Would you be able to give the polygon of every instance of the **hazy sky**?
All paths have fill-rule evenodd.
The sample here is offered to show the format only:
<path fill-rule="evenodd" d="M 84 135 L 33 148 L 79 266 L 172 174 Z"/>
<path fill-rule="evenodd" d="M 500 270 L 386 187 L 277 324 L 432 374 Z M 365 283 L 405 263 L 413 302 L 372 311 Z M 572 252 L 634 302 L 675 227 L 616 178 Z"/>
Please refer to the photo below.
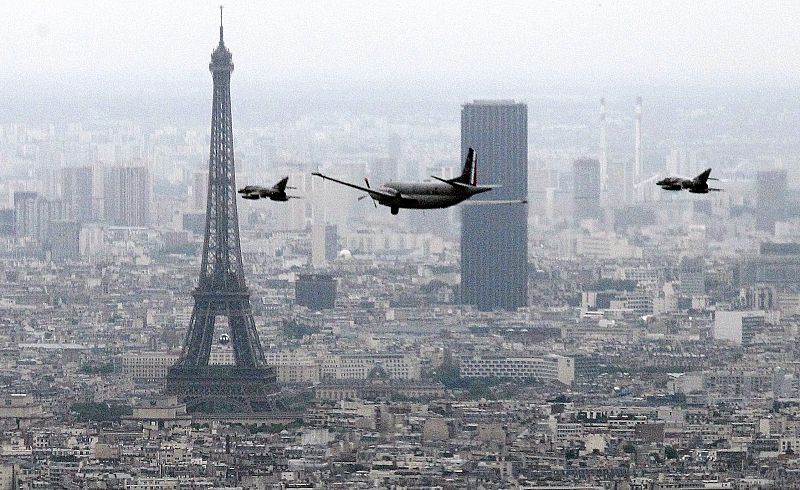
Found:
<path fill-rule="evenodd" d="M 796 35 L 800 1 L 785 2 L 693 1 L 451 1 L 311 1 L 297 0 L 245 1 L 225 1 L 225 40 L 235 60 L 233 95 L 239 117 L 258 119 L 291 111 L 356 108 L 360 111 L 448 109 L 473 98 L 515 98 L 527 100 L 548 94 L 587 98 L 644 95 L 649 103 L 672 88 L 701 102 L 714 95 L 730 101 L 742 88 L 767 100 L 792 97 L 800 79 L 800 36 Z M 0 116 L 3 120 L 78 119 L 96 109 L 113 117 L 205 121 L 211 81 L 208 71 L 209 57 L 218 40 L 218 2 L 170 0 L 110 1 L 0 0 Z"/>
<path fill-rule="evenodd" d="M 550 81 L 569 78 L 602 83 L 688 82 L 693 83 L 751 82 L 792 83 L 800 77 L 800 38 L 797 34 L 800 2 L 674 1 L 456 1 L 228 1 L 225 9 L 226 41 L 233 53 L 239 77 L 254 80 L 344 80 L 421 83 L 470 78 L 483 81 L 512 80 Z M 152 81 L 162 77 L 182 81 L 206 72 L 209 55 L 217 40 L 217 2 L 189 1 L 69 1 L 7 0 L 1 5 L 0 54 L 4 76 L 22 80 L 39 77 L 56 80 L 90 77 Z"/>

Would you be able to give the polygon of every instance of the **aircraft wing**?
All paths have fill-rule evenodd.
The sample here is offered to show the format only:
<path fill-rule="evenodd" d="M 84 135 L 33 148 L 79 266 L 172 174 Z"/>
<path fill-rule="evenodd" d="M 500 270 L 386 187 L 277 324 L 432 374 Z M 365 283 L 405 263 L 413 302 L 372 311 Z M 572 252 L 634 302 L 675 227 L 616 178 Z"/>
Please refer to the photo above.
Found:
<path fill-rule="evenodd" d="M 528 204 L 528 199 L 516 200 L 469 200 L 469 199 L 462 202 L 461 204 L 466 205 L 485 205 L 508 204 Z"/>
<path fill-rule="evenodd" d="M 237 192 L 241 194 L 254 193 L 259 193 L 264 190 L 265 190 L 265 188 L 260 186 L 254 186 L 250 185 L 238 190 Z"/>
<path fill-rule="evenodd" d="M 366 187 L 343 181 L 327 176 L 318 172 L 313 172 L 312 175 L 317 176 L 325 180 L 329 180 L 339 184 L 343 185 L 366 192 L 372 196 L 380 196 L 390 198 L 395 198 L 399 195 L 391 193 L 373 189 Z"/>
<path fill-rule="evenodd" d="M 473 185 L 446 179 L 436 176 L 430 176 L 434 179 L 448 184 L 452 186 L 457 187 L 468 189 L 477 187 L 481 188 L 485 188 L 492 189 L 501 187 L 503 186 L 499 184 L 493 185 Z"/>
<path fill-rule="evenodd" d="M 466 185 L 461 183 L 452 181 L 436 176 L 432 176 L 430 177 L 434 179 L 451 185 L 455 187 L 467 187 Z"/>
<path fill-rule="evenodd" d="M 477 188 L 489 189 L 493 189 L 502 187 L 502 184 L 486 185 L 482 184 L 478 185 L 473 185 L 446 179 L 436 176 L 430 176 L 434 179 L 448 184 L 452 186 L 466 189 Z"/>

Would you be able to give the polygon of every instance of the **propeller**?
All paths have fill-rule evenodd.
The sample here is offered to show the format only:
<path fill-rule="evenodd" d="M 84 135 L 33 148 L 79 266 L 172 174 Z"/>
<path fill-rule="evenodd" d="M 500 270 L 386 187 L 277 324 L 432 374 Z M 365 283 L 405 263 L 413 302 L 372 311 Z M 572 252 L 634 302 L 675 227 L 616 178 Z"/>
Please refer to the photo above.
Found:
<path fill-rule="evenodd" d="M 365 175 L 364 180 L 365 184 L 368 189 L 371 189 L 371 187 L 368 179 Z M 366 197 L 372 197 L 369 195 L 365 195 L 363 196 L 362 196 L 358 199 L 360 200 Z M 377 209 L 377 203 L 376 205 L 374 198 L 372 201 L 375 208 Z"/>

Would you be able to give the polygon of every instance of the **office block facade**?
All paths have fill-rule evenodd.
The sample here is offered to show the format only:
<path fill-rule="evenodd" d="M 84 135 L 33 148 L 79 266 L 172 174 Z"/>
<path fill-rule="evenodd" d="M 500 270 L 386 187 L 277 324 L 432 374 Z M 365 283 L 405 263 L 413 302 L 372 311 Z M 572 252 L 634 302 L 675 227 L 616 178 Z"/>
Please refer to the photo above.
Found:
<path fill-rule="evenodd" d="M 470 205 L 462 206 L 461 247 L 461 303 L 475 305 L 479 310 L 489 311 L 498 309 L 511 310 L 527 305 L 527 223 L 528 211 L 527 204 Z M 463 105 L 461 116 L 461 135 L 462 161 L 466 156 L 468 148 L 474 148 L 477 154 L 476 171 L 478 184 L 495 184 L 503 186 L 479 196 L 477 200 L 506 200 L 527 199 L 528 192 L 527 117 L 527 105 L 511 101 L 476 101 Z"/>
<path fill-rule="evenodd" d="M 104 172 L 104 214 L 106 222 L 115 226 L 143 227 L 148 225 L 150 210 L 150 190 L 148 170 L 142 166 L 134 167 L 114 167 L 106 168 Z"/>

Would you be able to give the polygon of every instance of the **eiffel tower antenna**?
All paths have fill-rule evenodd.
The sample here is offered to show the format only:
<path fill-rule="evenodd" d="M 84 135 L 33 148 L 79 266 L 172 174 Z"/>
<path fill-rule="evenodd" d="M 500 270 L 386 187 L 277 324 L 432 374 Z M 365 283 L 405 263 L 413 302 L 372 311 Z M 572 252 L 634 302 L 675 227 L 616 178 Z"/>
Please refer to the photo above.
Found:
<path fill-rule="evenodd" d="M 220 44 L 223 44 L 223 21 L 222 14 L 224 6 L 220 5 L 219 7 L 220 11 L 220 28 L 219 26 L 220 34 Z"/>

